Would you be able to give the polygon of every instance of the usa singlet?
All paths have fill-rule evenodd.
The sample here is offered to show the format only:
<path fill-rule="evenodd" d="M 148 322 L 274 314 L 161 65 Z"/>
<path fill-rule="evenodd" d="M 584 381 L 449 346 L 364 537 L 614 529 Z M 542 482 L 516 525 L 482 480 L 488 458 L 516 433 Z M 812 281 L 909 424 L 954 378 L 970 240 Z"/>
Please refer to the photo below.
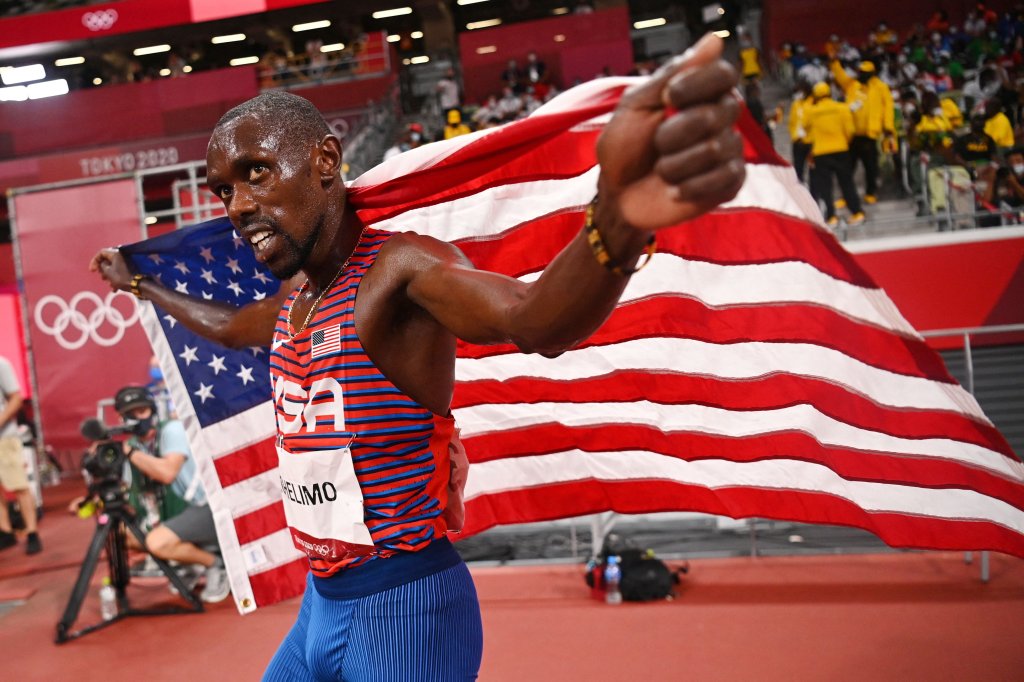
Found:
<path fill-rule="evenodd" d="M 439 417 L 396 388 L 369 359 L 358 338 L 353 314 L 359 283 L 392 233 L 368 228 L 362 234 L 345 269 L 324 296 L 306 328 L 291 338 L 287 314 L 300 291 L 291 292 L 278 317 L 270 359 L 270 370 L 278 432 L 279 467 L 286 518 L 296 546 L 308 556 L 313 575 L 319 578 L 401 552 L 415 552 L 446 536 L 444 516 L 449 474 L 448 444 L 454 427 L 452 417 Z"/>

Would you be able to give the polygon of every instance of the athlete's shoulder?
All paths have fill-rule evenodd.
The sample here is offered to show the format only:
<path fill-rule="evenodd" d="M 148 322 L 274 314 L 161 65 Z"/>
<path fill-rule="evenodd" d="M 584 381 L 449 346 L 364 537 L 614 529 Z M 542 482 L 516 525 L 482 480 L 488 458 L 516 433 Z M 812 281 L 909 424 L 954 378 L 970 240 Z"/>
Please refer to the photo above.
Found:
<path fill-rule="evenodd" d="M 430 236 L 414 232 L 397 232 L 390 237 L 380 252 L 380 258 L 386 260 L 389 268 L 398 268 L 410 274 L 444 264 L 467 266 L 472 265 L 457 246 Z"/>

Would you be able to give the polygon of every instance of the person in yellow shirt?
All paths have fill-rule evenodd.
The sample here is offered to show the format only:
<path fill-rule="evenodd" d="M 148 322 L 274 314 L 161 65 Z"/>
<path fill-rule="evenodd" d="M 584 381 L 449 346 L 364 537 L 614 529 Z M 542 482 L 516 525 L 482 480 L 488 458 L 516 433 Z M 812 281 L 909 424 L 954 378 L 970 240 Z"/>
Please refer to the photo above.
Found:
<path fill-rule="evenodd" d="M 450 109 L 447 114 L 447 124 L 444 129 L 444 138 L 445 140 L 472 132 L 468 125 L 462 122 L 460 110 L 456 109 Z"/>
<path fill-rule="evenodd" d="M 963 115 L 955 100 L 951 97 L 942 97 L 939 102 L 944 114 L 954 130 L 961 128 L 964 123 Z"/>
<path fill-rule="evenodd" d="M 1015 139 L 1013 127 L 1008 118 L 1003 112 L 1001 102 L 996 99 L 990 99 L 985 104 L 985 112 L 986 120 L 984 131 L 995 141 L 998 148 L 1004 153 L 1015 146 Z"/>
<path fill-rule="evenodd" d="M 865 203 L 872 204 L 877 201 L 879 166 L 879 144 L 881 139 L 895 136 L 895 115 L 893 99 L 890 89 L 876 74 L 876 67 L 872 61 L 863 61 L 859 65 L 856 79 L 850 77 L 838 61 L 832 61 L 831 69 L 837 84 L 843 91 L 845 100 L 854 118 L 854 136 L 851 142 L 851 154 L 854 167 L 858 161 L 863 165 L 865 173 Z"/>
<path fill-rule="evenodd" d="M 854 133 L 854 121 L 849 107 L 832 99 L 830 85 L 820 81 L 812 89 L 813 103 L 808 116 L 808 139 L 811 145 L 812 173 L 811 178 L 816 194 L 825 203 L 827 224 L 832 228 L 839 223 L 832 197 L 833 176 L 837 180 L 852 215 L 846 224 L 853 226 L 864 222 L 865 218 L 853 180 L 853 170 L 849 150 L 849 145 Z"/>
<path fill-rule="evenodd" d="M 794 98 L 789 111 L 788 125 L 792 144 L 792 153 L 793 167 L 799 180 L 806 184 L 805 178 L 807 161 L 811 148 L 808 138 L 809 111 L 813 104 L 810 85 L 801 80 L 797 85 L 794 91 Z M 816 189 L 812 187 L 812 195 Z"/>
<path fill-rule="evenodd" d="M 760 56 L 759 50 L 754 46 L 749 34 L 745 33 L 741 38 L 739 56 L 742 76 L 747 81 L 757 81 L 761 76 L 762 72 Z"/>

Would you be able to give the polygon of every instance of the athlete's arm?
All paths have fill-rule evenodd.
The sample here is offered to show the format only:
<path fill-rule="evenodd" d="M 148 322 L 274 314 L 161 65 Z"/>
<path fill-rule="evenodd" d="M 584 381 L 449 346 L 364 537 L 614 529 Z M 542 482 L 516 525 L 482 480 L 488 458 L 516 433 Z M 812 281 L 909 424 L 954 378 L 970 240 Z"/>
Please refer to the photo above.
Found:
<path fill-rule="evenodd" d="M 145 298 L 154 302 L 194 332 L 230 348 L 242 348 L 250 346 L 270 346 L 278 314 L 285 298 L 298 283 L 292 280 L 285 282 L 273 296 L 239 307 L 217 301 L 197 299 L 167 288 L 152 279 L 143 279 L 138 288 Z M 112 290 L 130 291 L 130 284 L 133 276 L 122 254 L 116 249 L 104 249 L 95 255 L 90 264 L 90 270 L 98 273 L 110 285 Z"/>
<path fill-rule="evenodd" d="M 721 60 L 722 40 L 708 36 L 690 53 L 670 63 L 647 81 L 625 93 L 598 141 L 597 152 L 601 167 L 595 222 L 610 255 L 623 269 L 634 266 L 654 231 L 695 218 L 736 195 L 745 177 L 741 137 L 732 129 L 740 108 L 732 92 L 738 80 L 735 68 Z M 590 335 L 610 314 L 630 278 L 612 272 L 598 263 L 582 231 L 547 267 L 536 282 L 529 284 L 498 274 L 476 270 L 456 248 L 426 237 L 401 235 L 411 257 L 395 259 L 408 267 L 406 291 L 409 297 L 460 338 L 477 343 L 513 342 L 523 350 L 555 355 Z"/>

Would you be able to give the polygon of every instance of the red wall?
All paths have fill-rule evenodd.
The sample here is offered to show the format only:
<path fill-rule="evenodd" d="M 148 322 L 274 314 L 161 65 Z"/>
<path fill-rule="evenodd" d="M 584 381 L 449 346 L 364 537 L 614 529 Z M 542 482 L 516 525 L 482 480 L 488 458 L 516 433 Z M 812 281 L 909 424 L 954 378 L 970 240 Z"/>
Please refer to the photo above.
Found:
<path fill-rule="evenodd" d="M 919 245 L 891 248 L 887 250 L 855 253 L 856 260 L 889 295 L 906 318 L 918 331 L 1024 323 L 1024 236 L 1022 228 L 995 231 L 981 230 L 943 235 L 928 235 L 916 240 Z M 992 336 L 976 337 L 977 344 L 1020 342 L 1023 335 L 1017 333 L 1013 338 Z M 947 338 L 929 342 L 937 348 L 962 347 L 962 338 Z M 871 248 L 883 242 L 856 242 L 846 245 L 858 250 Z M 990 239 L 996 235 L 1005 235 L 997 239 Z"/>
<path fill-rule="evenodd" d="M 571 86 L 575 80 L 590 80 L 607 65 L 614 75 L 624 75 L 634 67 L 628 7 L 620 7 L 582 15 L 570 15 L 462 33 L 458 36 L 466 102 L 481 102 L 491 94 L 500 94 L 502 85 L 500 77 L 509 59 L 516 59 L 521 68 L 524 64 L 528 53 L 533 50 L 547 66 L 556 85 L 563 88 Z M 478 55 L 477 47 L 494 46 L 496 51 Z M 554 41 L 559 34 L 566 38 L 562 41 Z"/>
<path fill-rule="evenodd" d="M 134 140 L 171 137 L 210 129 L 228 108 L 259 93 L 254 65 L 192 74 L 182 78 L 166 78 L 150 82 L 120 85 L 72 92 L 64 96 L 10 103 L 0 108 L 0 152 L 9 158 L 30 156 L 70 148 L 92 147 Z"/>

